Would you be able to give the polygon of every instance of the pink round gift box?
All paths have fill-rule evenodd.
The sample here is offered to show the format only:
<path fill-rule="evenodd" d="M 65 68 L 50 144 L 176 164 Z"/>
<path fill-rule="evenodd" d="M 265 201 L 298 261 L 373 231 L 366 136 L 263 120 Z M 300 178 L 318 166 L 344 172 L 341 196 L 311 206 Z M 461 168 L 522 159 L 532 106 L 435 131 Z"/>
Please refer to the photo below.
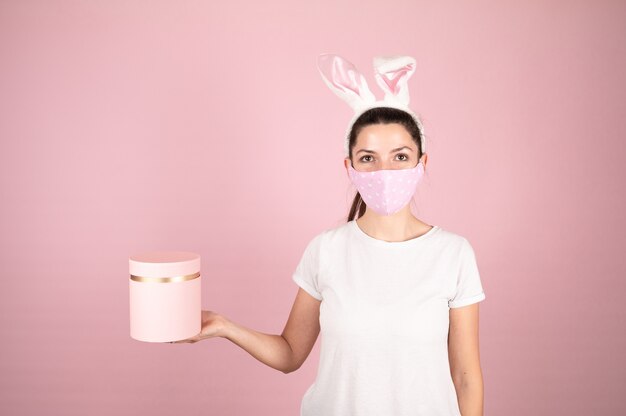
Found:
<path fill-rule="evenodd" d="M 130 276 L 129 280 L 130 298 L 130 336 L 136 340 L 148 342 L 166 342 L 186 339 L 198 334 L 201 330 L 201 299 L 200 256 L 196 253 L 177 251 L 162 251 L 138 254 L 129 257 Z"/>

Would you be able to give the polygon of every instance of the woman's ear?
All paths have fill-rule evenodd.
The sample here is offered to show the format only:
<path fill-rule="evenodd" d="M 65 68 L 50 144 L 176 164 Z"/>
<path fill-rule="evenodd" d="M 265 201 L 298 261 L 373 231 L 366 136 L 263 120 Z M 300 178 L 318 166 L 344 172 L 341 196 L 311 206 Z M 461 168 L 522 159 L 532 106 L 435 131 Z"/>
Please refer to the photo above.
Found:
<path fill-rule="evenodd" d="M 348 178 L 350 178 L 348 169 L 351 165 L 351 161 L 349 157 L 345 157 L 347 158 L 344 158 L 344 166 L 346 170 L 346 175 L 347 173 Z"/>

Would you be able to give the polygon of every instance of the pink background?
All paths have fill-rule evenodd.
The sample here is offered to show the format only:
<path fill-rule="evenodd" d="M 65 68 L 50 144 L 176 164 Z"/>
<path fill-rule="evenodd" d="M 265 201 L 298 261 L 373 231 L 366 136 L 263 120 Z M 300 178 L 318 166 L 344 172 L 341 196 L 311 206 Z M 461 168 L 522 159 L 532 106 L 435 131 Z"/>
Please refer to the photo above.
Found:
<path fill-rule="evenodd" d="M 408 54 L 417 57 L 417 69 L 410 83 L 413 108 L 422 115 L 429 141 L 429 164 L 417 195 L 420 219 L 468 237 L 475 249 L 487 298 L 481 305 L 481 348 L 487 415 L 613 415 L 626 413 L 624 298 L 626 268 L 625 197 L 626 159 L 626 3 L 621 1 L 441 2 L 404 1 L 376 2 L 24 1 L 0 1 L 0 277 L 0 412 L 4 415 L 172 415 L 298 415 L 302 394 L 316 377 L 320 340 L 301 370 L 287 375 L 263 365 L 227 339 L 211 339 L 197 344 L 153 345 L 129 338 L 128 256 L 139 251 L 166 249 L 194 251 L 202 255 L 203 306 L 255 330 L 280 335 L 298 287 L 290 279 L 307 242 L 318 232 L 345 222 L 353 190 L 342 164 L 342 137 L 351 110 L 325 87 L 314 64 L 318 53 L 340 53 L 361 68 L 376 95 L 381 97 L 370 69 L 374 55 Z"/>

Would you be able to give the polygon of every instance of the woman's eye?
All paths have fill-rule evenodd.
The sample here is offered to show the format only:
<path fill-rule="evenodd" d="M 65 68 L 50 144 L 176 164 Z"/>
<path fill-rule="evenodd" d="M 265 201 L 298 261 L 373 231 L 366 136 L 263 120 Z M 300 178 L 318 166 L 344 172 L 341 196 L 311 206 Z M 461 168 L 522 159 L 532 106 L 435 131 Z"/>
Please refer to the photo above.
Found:
<path fill-rule="evenodd" d="M 401 156 L 405 158 L 406 159 L 401 159 L 404 161 L 408 160 L 408 156 L 405 154 L 398 154 L 398 156 Z"/>
<path fill-rule="evenodd" d="M 365 161 L 364 158 L 368 158 L 372 156 L 367 155 L 365 156 L 364 156 L 360 159 L 363 163 Z"/>

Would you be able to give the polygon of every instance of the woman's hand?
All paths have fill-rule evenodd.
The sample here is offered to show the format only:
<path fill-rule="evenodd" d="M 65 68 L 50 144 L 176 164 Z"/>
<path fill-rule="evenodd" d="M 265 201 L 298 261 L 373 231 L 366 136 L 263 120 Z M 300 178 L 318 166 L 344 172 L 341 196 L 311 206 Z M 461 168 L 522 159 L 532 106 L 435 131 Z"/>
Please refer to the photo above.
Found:
<path fill-rule="evenodd" d="M 202 327 L 200 333 L 190 338 L 171 342 L 169 343 L 194 343 L 208 338 L 217 337 L 223 337 L 225 327 L 228 321 L 226 318 L 215 312 L 206 310 L 202 310 Z"/>

